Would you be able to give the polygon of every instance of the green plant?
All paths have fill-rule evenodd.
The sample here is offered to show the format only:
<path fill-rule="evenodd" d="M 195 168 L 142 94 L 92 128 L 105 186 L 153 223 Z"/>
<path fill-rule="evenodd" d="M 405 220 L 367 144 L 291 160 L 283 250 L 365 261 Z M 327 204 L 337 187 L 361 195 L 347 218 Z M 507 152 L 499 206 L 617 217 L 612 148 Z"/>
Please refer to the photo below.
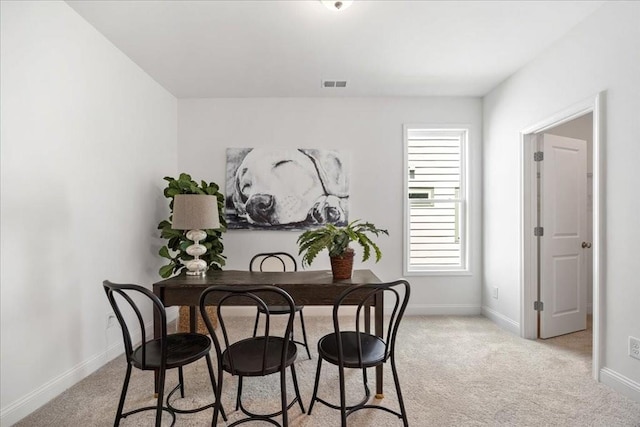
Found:
<path fill-rule="evenodd" d="M 171 177 L 163 177 L 168 184 L 164 191 L 164 196 L 170 200 L 169 206 L 171 214 L 168 220 L 163 220 L 158 226 L 162 238 L 168 239 L 167 244 L 160 249 L 159 255 L 169 260 L 168 264 L 160 268 L 159 273 L 161 277 L 166 278 L 178 273 L 185 268 L 181 261 L 192 259 L 186 252 L 186 248 L 193 243 L 185 237 L 186 231 L 172 229 L 173 201 L 175 194 L 197 194 L 214 195 L 217 199 L 221 228 L 217 229 L 204 230 L 207 234 L 206 239 L 199 242 L 207 248 L 207 252 L 200 258 L 206 261 L 210 269 L 219 270 L 225 265 L 225 258 L 223 254 L 224 247 L 222 241 L 222 233 L 226 231 L 226 221 L 224 217 L 224 197 L 219 191 L 219 186 L 212 182 L 208 183 L 201 181 L 199 185 L 189 174 L 181 173 L 178 179 Z"/>
<path fill-rule="evenodd" d="M 321 250 L 328 249 L 330 257 L 338 257 L 343 255 L 347 252 L 354 250 L 349 247 L 349 242 L 357 242 L 363 249 L 363 253 L 362 262 L 368 260 L 371 256 L 371 250 L 375 251 L 375 259 L 377 263 L 382 257 L 382 253 L 376 243 L 374 243 L 368 235 L 368 233 L 377 236 L 384 234 L 389 235 L 387 230 L 377 228 L 374 224 L 367 222 L 361 222 L 361 220 L 356 220 L 341 228 L 332 224 L 327 224 L 319 228 L 308 230 L 302 233 L 298 238 L 297 242 L 299 246 L 299 255 L 302 255 L 302 266 L 309 266 Z"/>

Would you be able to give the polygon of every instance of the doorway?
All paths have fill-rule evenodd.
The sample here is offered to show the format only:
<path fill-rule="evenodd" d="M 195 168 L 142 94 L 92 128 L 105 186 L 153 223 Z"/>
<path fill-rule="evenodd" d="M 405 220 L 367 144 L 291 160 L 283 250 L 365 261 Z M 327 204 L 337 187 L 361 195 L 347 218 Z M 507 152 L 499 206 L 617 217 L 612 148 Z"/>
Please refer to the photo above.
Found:
<path fill-rule="evenodd" d="M 588 189 L 589 163 L 587 154 L 592 137 L 592 112 L 536 135 L 538 139 L 537 173 L 538 201 L 537 211 L 539 220 L 537 229 L 538 245 L 538 338 L 546 339 L 587 329 L 587 313 L 590 300 L 588 288 L 592 286 L 587 275 L 591 244 L 589 238 L 592 225 L 588 220 Z"/>
<path fill-rule="evenodd" d="M 589 141 L 587 183 L 588 192 L 586 209 L 591 226 L 586 228 L 589 233 L 585 240 L 593 245 L 588 252 L 587 269 L 589 311 L 592 312 L 593 349 L 592 360 L 593 366 L 592 375 L 598 381 L 600 368 L 602 335 L 601 323 L 603 316 L 601 302 L 603 284 L 601 250 L 602 222 L 602 146 L 603 116 L 602 105 L 605 95 L 601 93 L 595 97 L 584 101 L 527 128 L 521 132 L 522 186 L 522 201 L 521 235 L 522 239 L 521 300 L 521 335 L 528 339 L 537 339 L 539 335 L 538 287 L 540 268 L 538 257 L 540 249 L 539 238 L 534 235 L 534 229 L 539 224 L 538 199 L 538 172 L 534 158 L 538 143 L 538 135 L 545 133 L 556 133 Z M 587 134 L 577 134 L 579 128 L 586 129 Z"/>

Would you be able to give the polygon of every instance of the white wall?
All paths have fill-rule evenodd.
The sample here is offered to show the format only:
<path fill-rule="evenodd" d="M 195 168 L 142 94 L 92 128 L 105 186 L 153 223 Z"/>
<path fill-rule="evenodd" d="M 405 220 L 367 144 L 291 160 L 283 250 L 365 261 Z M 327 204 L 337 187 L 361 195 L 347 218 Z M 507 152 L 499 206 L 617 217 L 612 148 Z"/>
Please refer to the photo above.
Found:
<path fill-rule="evenodd" d="M 151 284 L 156 278 L 161 262 L 156 253 L 162 243 L 154 226 L 169 213 L 162 192 L 162 177 L 175 172 L 177 161 L 176 99 L 143 72 L 64 2 L 2 2 L 1 7 L 1 288 L 1 425 L 10 425 L 96 369 L 107 361 L 106 300 L 102 286 L 103 279 Z"/>
<path fill-rule="evenodd" d="M 520 143 L 519 132 L 583 100 L 594 97 L 600 91 L 606 91 L 606 112 L 604 213 L 606 218 L 603 253 L 605 262 L 604 299 L 605 303 L 603 371 L 600 377 L 636 399 L 640 399 L 640 362 L 627 356 L 628 335 L 640 337 L 640 290 L 637 265 L 638 260 L 636 244 L 640 239 L 639 217 L 640 201 L 635 195 L 640 178 L 640 146 L 638 139 L 640 126 L 640 2 L 608 2 L 546 52 L 486 96 L 484 100 L 484 159 L 483 163 L 484 195 L 484 257 L 483 306 L 517 323 L 520 318 L 520 267 L 521 241 L 519 234 L 521 184 Z M 489 289 L 493 286 L 500 287 L 500 298 L 496 300 L 490 297 Z"/>
<path fill-rule="evenodd" d="M 264 147 L 341 149 L 349 153 L 351 162 L 350 219 L 366 219 L 389 231 L 390 237 L 383 236 L 377 240 L 383 252 L 383 259 L 378 264 L 356 260 L 355 268 L 371 268 L 382 280 L 391 280 L 402 276 L 403 215 L 403 124 L 470 124 L 471 206 L 471 258 L 473 275 L 450 277 L 409 277 L 412 287 L 411 312 L 434 313 L 480 313 L 480 287 L 481 167 L 480 163 L 481 101 L 475 98 L 337 98 L 325 99 L 285 98 L 252 98 L 248 99 L 224 99 L 178 100 L 179 171 L 191 173 L 194 178 L 216 181 L 223 188 L 225 180 L 226 147 Z M 230 230 L 223 238 L 228 269 L 247 269 L 251 255 L 264 250 L 284 250 L 297 255 L 296 239 L 300 233 L 283 231 L 250 231 Z M 328 256 L 321 255 L 310 268 L 315 269 L 329 268 Z"/>

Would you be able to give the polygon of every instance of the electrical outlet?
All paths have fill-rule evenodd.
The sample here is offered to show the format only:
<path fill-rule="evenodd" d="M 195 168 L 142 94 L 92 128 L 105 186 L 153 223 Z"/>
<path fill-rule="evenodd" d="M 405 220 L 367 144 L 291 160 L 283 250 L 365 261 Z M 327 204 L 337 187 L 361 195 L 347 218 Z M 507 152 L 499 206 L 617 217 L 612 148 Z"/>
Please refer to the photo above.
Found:
<path fill-rule="evenodd" d="M 112 313 L 107 313 L 106 318 L 106 328 L 109 329 L 115 326 L 117 322 L 117 320 L 115 314 L 111 312 Z"/>
<path fill-rule="evenodd" d="M 494 299 L 498 299 L 498 287 L 493 287 L 492 290 L 492 296 Z"/>
<path fill-rule="evenodd" d="M 630 357 L 635 358 L 640 360 L 640 339 L 629 336 L 629 353 Z"/>

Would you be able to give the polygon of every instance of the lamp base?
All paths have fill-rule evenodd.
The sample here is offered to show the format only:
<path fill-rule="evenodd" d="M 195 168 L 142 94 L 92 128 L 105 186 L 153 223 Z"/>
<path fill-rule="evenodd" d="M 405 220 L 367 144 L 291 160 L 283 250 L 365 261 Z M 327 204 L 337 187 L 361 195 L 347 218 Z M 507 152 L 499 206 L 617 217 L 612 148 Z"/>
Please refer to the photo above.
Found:
<path fill-rule="evenodd" d="M 186 266 L 187 270 L 186 274 L 190 276 L 205 276 L 208 268 L 206 261 L 198 258 L 206 253 L 206 246 L 199 244 L 199 241 L 205 239 L 207 235 L 203 230 L 192 230 L 186 233 L 187 239 L 191 240 L 195 243 L 186 248 L 186 253 L 194 257 L 192 260 L 183 261 L 183 264 Z"/>
<path fill-rule="evenodd" d="M 192 260 L 183 261 L 183 263 L 187 269 L 186 274 L 190 276 L 202 276 L 206 275 L 207 268 L 207 264 L 203 259 L 195 258 Z"/>
<path fill-rule="evenodd" d="M 206 276 L 206 271 L 194 272 L 196 271 L 187 271 L 186 274 L 188 276 L 195 276 L 202 277 Z"/>

